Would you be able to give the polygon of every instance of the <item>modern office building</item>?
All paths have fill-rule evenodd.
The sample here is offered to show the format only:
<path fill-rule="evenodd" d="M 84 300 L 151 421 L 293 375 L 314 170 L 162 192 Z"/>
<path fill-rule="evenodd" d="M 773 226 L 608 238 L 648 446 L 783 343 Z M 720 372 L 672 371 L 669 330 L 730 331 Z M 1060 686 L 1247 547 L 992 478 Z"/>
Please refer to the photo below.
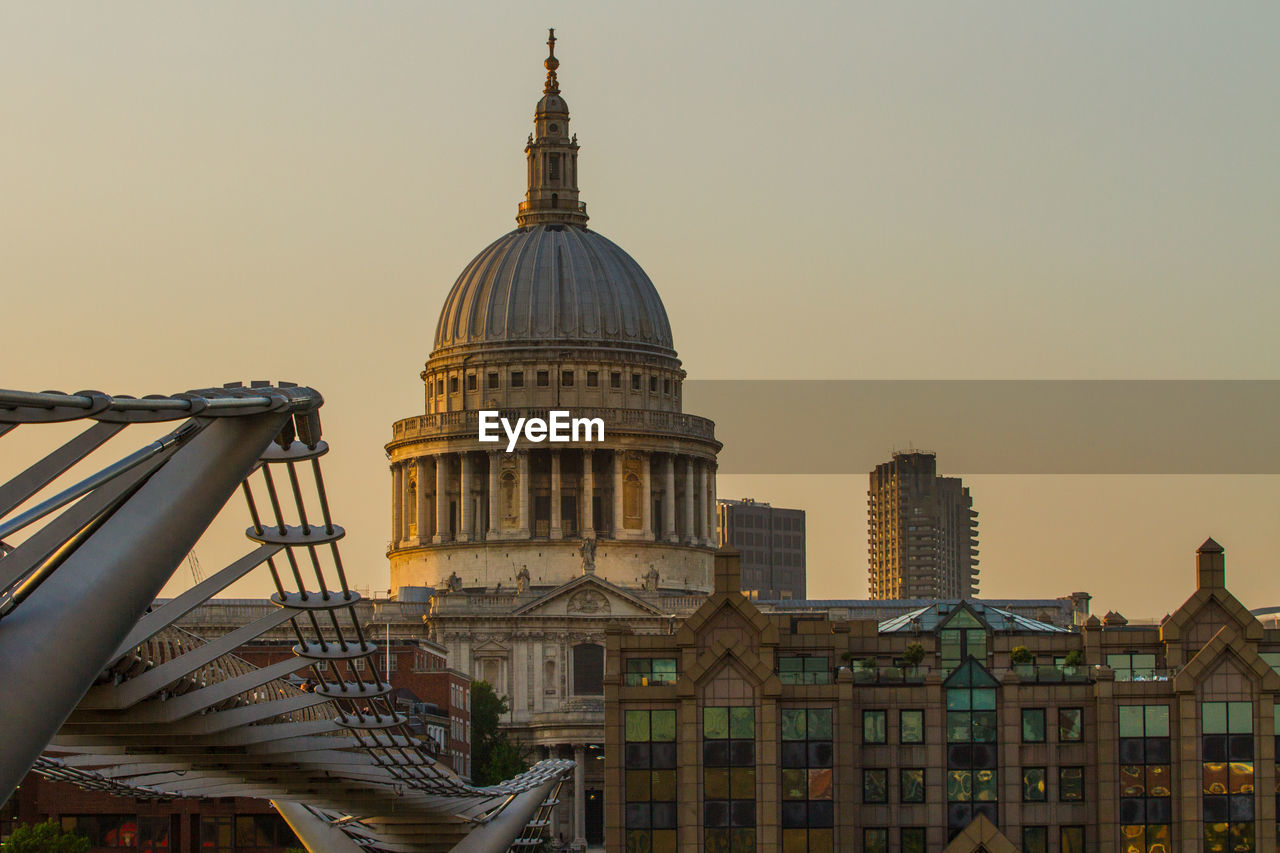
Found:
<path fill-rule="evenodd" d="M 978 518 L 969 491 L 958 478 L 937 476 L 935 453 L 913 452 L 895 453 L 891 461 L 878 465 L 869 475 L 868 510 L 869 594 L 872 599 L 931 598 L 971 598 L 978 594 Z"/>
<path fill-rule="evenodd" d="M 804 510 L 775 507 L 768 503 L 750 498 L 738 500 L 717 500 L 718 541 L 721 548 L 729 547 L 738 551 L 741 559 L 742 590 L 752 598 L 765 600 L 802 599 L 806 598 L 806 535 Z"/>
<path fill-rule="evenodd" d="M 1074 629 L 1048 624 L 984 603 L 941 600 L 889 620 L 835 621 L 762 611 L 740 593 L 736 554 L 717 555 L 715 593 L 671 635 L 637 635 L 618 625 L 607 641 L 605 746 L 607 849 L 655 851 L 866 851 L 870 853 L 1138 853 L 1270 851 L 1277 849 L 1277 719 L 1280 715 L 1280 630 L 1266 628 L 1225 587 L 1224 550 L 1210 539 L 1196 553 L 1195 590 L 1182 606 L 1158 624 L 1134 624 L 1113 613 Z"/>

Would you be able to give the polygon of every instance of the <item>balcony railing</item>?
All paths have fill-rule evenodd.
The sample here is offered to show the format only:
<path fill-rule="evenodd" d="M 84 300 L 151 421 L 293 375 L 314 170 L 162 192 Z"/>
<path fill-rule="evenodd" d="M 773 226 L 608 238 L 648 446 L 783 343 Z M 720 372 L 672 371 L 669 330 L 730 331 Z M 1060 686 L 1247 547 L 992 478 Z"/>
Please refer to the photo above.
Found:
<path fill-rule="evenodd" d="M 1022 682 L 1049 683 L 1087 683 L 1091 681 L 1091 668 L 1084 666 L 1021 665 L 1014 665 L 1014 671 Z"/>

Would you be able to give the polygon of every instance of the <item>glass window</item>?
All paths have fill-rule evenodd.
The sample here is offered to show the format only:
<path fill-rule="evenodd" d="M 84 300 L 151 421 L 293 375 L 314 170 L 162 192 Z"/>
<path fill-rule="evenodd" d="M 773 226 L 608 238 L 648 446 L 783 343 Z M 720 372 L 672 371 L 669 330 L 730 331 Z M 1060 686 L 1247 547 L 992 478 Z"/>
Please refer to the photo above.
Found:
<path fill-rule="evenodd" d="M 564 387 L 571 387 L 574 385 L 575 375 L 573 370 L 562 370 L 561 385 Z"/>
<path fill-rule="evenodd" d="M 1035 743 L 1046 742 L 1046 719 L 1045 708 L 1025 708 L 1021 710 L 1022 728 L 1022 741 L 1028 743 Z"/>
<path fill-rule="evenodd" d="M 704 707 L 703 712 L 703 757 L 704 779 L 703 821 L 704 829 L 703 849 L 721 851 L 725 853 L 756 853 L 755 789 L 756 785 L 754 707 Z"/>
<path fill-rule="evenodd" d="M 549 371 L 545 370 L 538 370 L 536 373 L 536 383 L 538 387 L 549 387 L 550 384 L 549 379 Z"/>
<path fill-rule="evenodd" d="M 234 849 L 233 840 L 233 818 L 229 816 L 201 816 L 200 821 L 200 843 L 201 853 L 233 853 Z"/>
<path fill-rule="evenodd" d="M 599 383 L 599 372 L 595 370 L 588 370 L 586 374 L 586 386 L 593 388 L 598 387 Z"/>
<path fill-rule="evenodd" d="M 495 389 L 499 387 L 499 374 L 495 372 L 491 372 L 487 374 L 486 384 L 489 389 Z"/>
<path fill-rule="evenodd" d="M 1081 741 L 1083 736 L 1083 710 L 1079 708 L 1060 708 L 1058 712 L 1058 740 L 1064 742 L 1072 742 Z"/>
<path fill-rule="evenodd" d="M 1044 826 L 1024 826 L 1022 833 L 1022 845 L 1023 853 L 1048 853 L 1048 829 Z"/>
<path fill-rule="evenodd" d="M 925 849 L 925 828 L 921 827 L 905 827 L 901 829 L 901 853 L 924 853 Z"/>
<path fill-rule="evenodd" d="M 677 758 L 676 731 L 676 713 L 674 709 L 649 710 L 627 710 L 625 714 L 625 738 L 623 759 L 624 777 L 624 822 L 627 849 L 676 851 Z"/>
<path fill-rule="evenodd" d="M 1047 775 L 1045 767 L 1025 767 L 1022 772 L 1023 802 L 1042 802 L 1047 799 L 1046 784 Z"/>
<path fill-rule="evenodd" d="M 1219 851 L 1254 851 L 1256 842 L 1255 785 L 1255 762 L 1252 702 L 1206 702 L 1201 705 L 1202 796 L 1205 848 L 1207 853 Z"/>
<path fill-rule="evenodd" d="M 614 389 L 621 389 L 621 373 L 617 371 L 612 371 L 610 374 L 610 387 Z"/>
<path fill-rule="evenodd" d="M 642 378 L 640 374 L 633 373 L 631 377 L 631 387 L 633 391 L 641 391 L 641 382 Z"/>
<path fill-rule="evenodd" d="M 473 373 L 467 374 L 467 388 L 471 391 L 477 390 L 477 375 Z"/>
<path fill-rule="evenodd" d="M 883 744 L 887 742 L 886 723 L 886 710 L 863 710 L 863 744 Z"/>
<path fill-rule="evenodd" d="M 634 658 L 626 660 L 625 686 L 645 686 L 669 684 L 674 684 L 677 678 L 676 665 L 676 658 Z"/>
<path fill-rule="evenodd" d="M 900 770 L 900 802 L 905 803 L 925 803 L 925 770 L 921 768 Z"/>
<path fill-rule="evenodd" d="M 863 803 L 888 803 L 887 769 L 863 769 Z"/>
<path fill-rule="evenodd" d="M 834 831 L 832 721 L 832 708 L 784 708 L 781 712 L 782 745 L 781 758 L 782 821 L 783 851 L 834 851 Z"/>
<path fill-rule="evenodd" d="M 524 378 L 523 371 L 512 371 L 511 374 L 510 386 L 514 388 L 521 388 L 524 384 Z"/>
<path fill-rule="evenodd" d="M 458 377 L 454 376 L 449 378 L 449 389 L 450 393 L 457 393 L 459 389 Z"/>
<path fill-rule="evenodd" d="M 656 376 L 649 376 L 649 391 L 652 393 L 656 393 L 658 389 L 658 380 Z"/>
<path fill-rule="evenodd" d="M 1085 835 L 1083 826 L 1063 826 L 1060 830 L 1060 853 L 1085 853 Z M 1171 849 L 1166 846 L 1163 853 L 1167 853 Z"/>
<path fill-rule="evenodd" d="M 915 744 L 924 743 L 924 731 L 923 710 L 914 709 L 900 711 L 900 742 L 904 744 Z"/>
<path fill-rule="evenodd" d="M 864 828 L 863 833 L 863 853 L 888 853 L 888 830 L 884 828 Z"/>
<path fill-rule="evenodd" d="M 831 684 L 830 657 L 823 655 L 796 655 L 794 656 L 779 656 L 778 661 L 779 679 L 784 684 Z"/>
<path fill-rule="evenodd" d="M 603 695 L 604 646 L 592 643 L 585 643 L 573 646 L 573 693 L 578 696 Z"/>
<path fill-rule="evenodd" d="M 1082 767 L 1061 767 L 1059 771 L 1059 800 L 1066 802 L 1078 802 L 1084 800 L 1084 773 Z"/>

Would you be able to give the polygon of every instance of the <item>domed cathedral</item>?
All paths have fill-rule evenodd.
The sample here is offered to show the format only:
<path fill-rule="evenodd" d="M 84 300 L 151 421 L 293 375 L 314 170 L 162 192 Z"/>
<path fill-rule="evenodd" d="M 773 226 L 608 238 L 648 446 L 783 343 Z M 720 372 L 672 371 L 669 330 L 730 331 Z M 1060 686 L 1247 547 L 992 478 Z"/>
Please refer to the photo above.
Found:
<path fill-rule="evenodd" d="M 527 144 L 528 189 L 516 217 L 518 227 L 494 241 L 467 265 L 446 298 L 424 372 L 425 414 L 396 422 L 388 450 L 393 478 L 393 521 L 389 551 L 392 591 L 405 587 L 481 589 L 562 584 L 588 571 L 617 584 L 639 586 L 655 574 L 661 589 L 708 592 L 715 535 L 715 465 L 718 448 L 712 421 L 681 412 L 683 371 L 660 296 L 640 265 L 615 243 L 588 228 L 586 206 L 578 197 L 578 144 L 558 82 L 552 34 L 544 89 Z M 515 452 L 505 452 L 507 437 L 496 443 L 480 441 L 480 410 L 498 410 L 512 425 L 520 418 L 547 418 L 552 409 L 604 422 L 604 441 L 557 444 L 521 442 Z"/>
<path fill-rule="evenodd" d="M 613 242 L 590 229 L 578 185 L 578 145 L 558 83 L 553 30 L 543 92 L 526 147 L 528 189 L 516 215 L 518 227 L 480 252 L 464 269 L 445 300 L 424 372 L 425 414 L 396 422 L 388 449 L 393 483 L 392 536 L 388 551 L 391 591 L 403 601 L 430 601 L 425 631 L 448 649 L 449 666 L 491 683 L 511 704 L 503 725 L 537 757 L 570 757 L 578 762 L 571 791 L 562 792 L 552 834 L 581 848 L 603 841 L 604 643 L 608 629 L 660 635 L 702 603 L 712 588 L 717 443 L 712 421 L 682 412 L 683 371 L 662 301 L 642 267 Z M 503 428 L 498 443 L 481 441 L 481 412 L 496 412 L 514 427 L 519 418 L 549 419 L 553 411 L 602 422 L 604 431 L 561 444 L 521 437 L 511 453 Z M 660 668 L 634 677 L 660 684 L 672 674 Z"/>

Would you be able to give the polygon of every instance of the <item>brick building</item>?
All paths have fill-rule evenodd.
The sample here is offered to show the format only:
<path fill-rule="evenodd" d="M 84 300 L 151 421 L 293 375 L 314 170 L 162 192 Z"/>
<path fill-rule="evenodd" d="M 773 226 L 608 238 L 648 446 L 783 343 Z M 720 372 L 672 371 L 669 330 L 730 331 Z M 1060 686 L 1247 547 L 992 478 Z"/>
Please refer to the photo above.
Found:
<path fill-rule="evenodd" d="M 974 853 L 1165 853 L 1174 850 L 1221 853 L 1276 849 L 1276 718 L 1280 704 L 1280 630 L 1266 628 L 1226 589 L 1223 549 L 1210 539 L 1198 550 L 1195 592 L 1160 624 L 1136 625 L 1113 613 L 1074 628 L 1052 625 L 983 602 L 940 601 L 883 622 L 762 612 L 740 592 L 736 554 L 717 555 L 715 594 L 670 635 L 637 635 L 615 629 L 606 641 L 606 849 L 666 851 L 866 851 L 870 853 Z"/>

